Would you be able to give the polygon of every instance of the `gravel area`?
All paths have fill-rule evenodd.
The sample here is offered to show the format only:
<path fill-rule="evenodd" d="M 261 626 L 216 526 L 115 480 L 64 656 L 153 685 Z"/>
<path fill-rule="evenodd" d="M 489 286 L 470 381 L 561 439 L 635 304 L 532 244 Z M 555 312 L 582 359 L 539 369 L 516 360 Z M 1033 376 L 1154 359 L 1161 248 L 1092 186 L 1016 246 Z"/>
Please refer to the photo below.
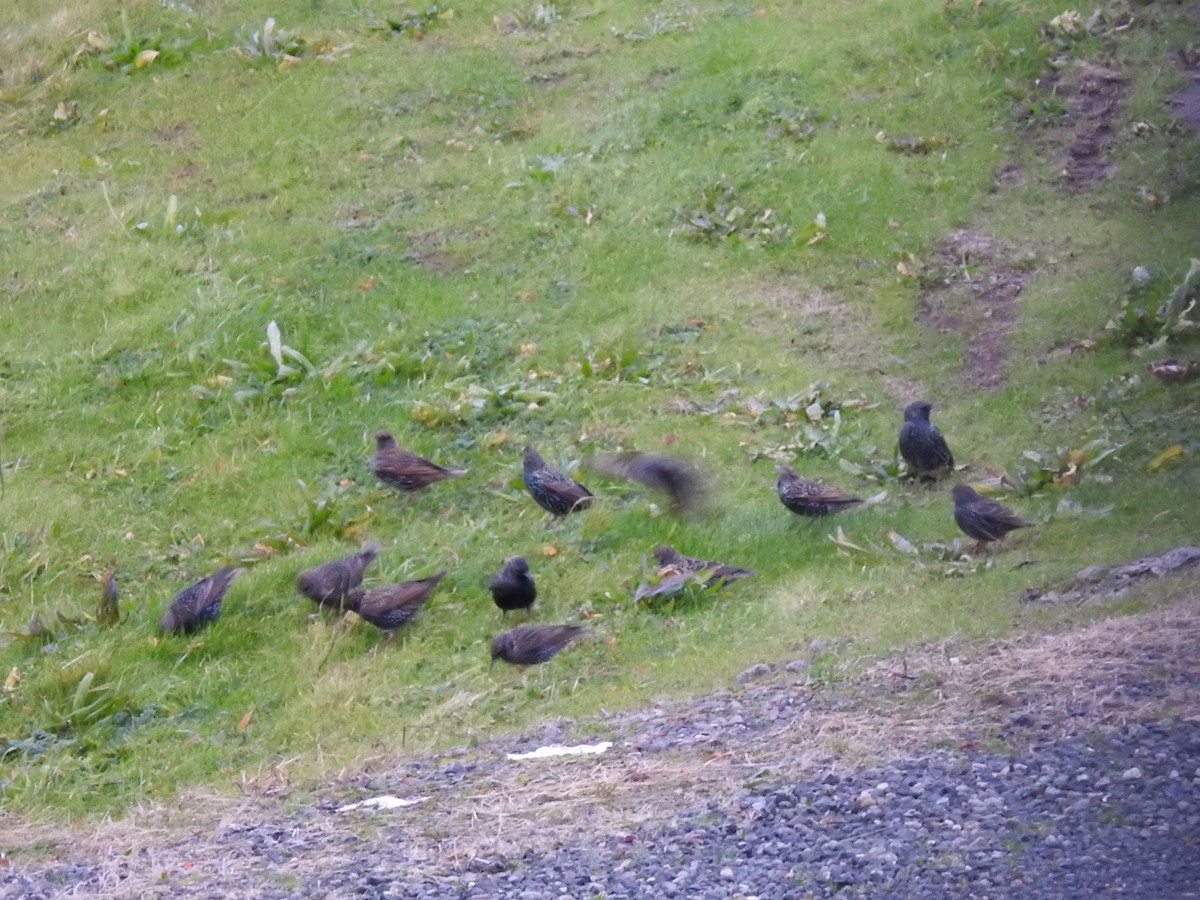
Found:
<path fill-rule="evenodd" d="M 783 898 L 848 896 L 1077 898 L 1087 896 L 1159 898 L 1200 896 L 1200 721 L 1130 726 L 1102 739 L 1077 738 L 1039 747 L 1032 753 L 1013 756 L 981 752 L 939 752 L 895 764 L 745 793 L 732 813 L 715 808 L 692 811 L 668 827 L 645 828 L 595 844 L 575 844 L 551 855 L 529 858 L 511 872 L 460 878 L 405 888 L 363 886 L 365 896 L 517 897 L 526 900 L 578 897 L 634 898 L 703 897 Z"/>
<path fill-rule="evenodd" d="M 419 759 L 394 760 L 336 781 L 305 806 L 285 789 L 247 798 L 200 798 L 200 812 L 154 811 L 86 833 L 25 827 L 0 839 L 13 856 L 0 861 L 0 898 L 117 897 L 587 898 L 1020 897 L 1200 898 L 1200 600 L 1191 598 L 1149 613 L 1109 619 L 1073 631 L 976 648 L 920 647 L 843 685 L 810 684 L 806 661 L 752 667 L 729 690 L 692 700 L 666 702 L 598 722 L 549 721 L 539 731 Z M 601 739 L 614 743 L 600 756 L 536 761 L 510 761 L 506 753 Z M 413 805 L 386 811 L 338 811 L 345 804 L 382 794 L 403 798 Z"/>

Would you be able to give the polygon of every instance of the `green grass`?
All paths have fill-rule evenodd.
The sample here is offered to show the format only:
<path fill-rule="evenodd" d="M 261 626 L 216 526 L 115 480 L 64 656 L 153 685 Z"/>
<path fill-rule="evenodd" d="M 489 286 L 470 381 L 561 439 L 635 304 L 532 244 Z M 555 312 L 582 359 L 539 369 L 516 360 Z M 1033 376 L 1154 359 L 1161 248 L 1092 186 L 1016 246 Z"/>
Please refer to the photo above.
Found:
<path fill-rule="evenodd" d="M 1141 6 L 1148 28 L 1054 46 L 1039 31 L 1061 9 L 1045 2 L 938 8 L 906 0 L 860 6 L 555 4 L 556 17 L 460 8 L 427 19 L 420 37 L 385 26 L 404 17 L 402 5 L 326 0 L 283 15 L 269 3 L 75 2 L 53 17 L 29 1 L 0 13 L 0 255 L 0 452 L 0 676 L 0 788 L 6 808 L 33 817 L 104 814 L 169 798 L 188 784 L 227 789 L 241 773 L 282 758 L 302 778 L 378 755 L 485 739 L 549 715 L 584 716 L 719 685 L 753 662 L 809 656 L 813 639 L 834 639 L 830 667 L 946 634 L 985 638 L 1057 623 L 1064 614 L 1023 608 L 1021 588 L 1051 586 L 1078 570 L 1195 540 L 1199 408 L 1194 385 L 1167 389 L 1144 374 L 1144 358 L 1112 344 L 1072 356 L 1051 348 L 1101 336 L 1138 264 L 1156 273 L 1149 297 L 1165 297 L 1196 254 L 1195 139 L 1168 127 L 1160 101 L 1181 81 L 1163 47 L 1185 32 L 1173 7 Z M 1039 523 L 986 566 L 943 559 L 935 546 L 956 538 L 946 491 L 904 484 L 889 474 L 903 397 L 893 378 L 928 396 L 956 454 L 977 477 L 1031 467 L 1023 452 L 1071 450 L 1099 437 L 1124 448 L 1074 484 L 1005 498 Z M 914 320 L 920 279 L 899 274 L 896 263 L 929 261 L 948 230 L 982 229 L 1015 251 L 1026 274 L 1005 385 L 987 394 L 962 381 L 963 341 Z M 668 445 L 712 473 L 711 508 L 694 522 L 654 514 L 645 496 L 594 474 L 583 478 L 603 498 L 592 510 L 552 527 L 515 481 L 527 441 L 558 465 L 616 446 L 657 449 Z M 1157 126 L 1147 135 L 1119 132 L 1114 178 L 1083 193 L 1058 193 L 1047 123 L 1056 107 L 1035 85 L 1050 64 L 1079 58 L 1136 67 L 1121 127 L 1141 119 Z M 293 597 L 295 573 L 370 539 L 384 543 L 371 584 L 452 569 L 418 622 L 389 647 L 364 623 L 337 629 Z M 595 635 L 537 674 L 487 669 L 486 640 L 502 626 L 483 585 L 506 555 L 526 554 L 538 579 L 540 621 L 594 614 Z M 661 542 L 761 571 L 705 603 L 651 612 L 630 604 L 647 552 Z M 816 526 L 794 521 L 773 495 L 774 469 L 757 454 L 794 455 L 803 471 L 888 500 Z M 176 590 L 231 560 L 247 563 L 215 625 L 193 638 L 159 637 L 156 621 Z M 375 429 L 471 475 L 401 499 L 375 485 L 366 466 Z M 104 631 L 91 620 L 104 570 L 119 572 L 125 623 Z M 266 347 L 269 322 L 313 365 L 281 373 Z M 993 173 L 1007 159 L 1021 164 L 1026 183 L 994 192 Z M 803 406 L 815 399 L 842 415 L 806 429 Z M 892 153 L 890 139 L 926 139 L 931 153 Z M 1146 463 L 1177 441 L 1185 455 L 1152 473 Z M 892 549 L 888 528 L 923 548 L 916 559 Z M 1171 198 L 1158 206 L 1139 201 L 1139 187 Z M 272 44 L 261 39 L 270 14 L 281 15 Z M 1196 356 L 1186 336 L 1163 353 Z M 140 69 L 133 60 L 148 47 L 162 55 Z M 31 613 L 49 633 L 25 638 Z M 1022 126 L 1014 111 L 1045 110 Z"/>

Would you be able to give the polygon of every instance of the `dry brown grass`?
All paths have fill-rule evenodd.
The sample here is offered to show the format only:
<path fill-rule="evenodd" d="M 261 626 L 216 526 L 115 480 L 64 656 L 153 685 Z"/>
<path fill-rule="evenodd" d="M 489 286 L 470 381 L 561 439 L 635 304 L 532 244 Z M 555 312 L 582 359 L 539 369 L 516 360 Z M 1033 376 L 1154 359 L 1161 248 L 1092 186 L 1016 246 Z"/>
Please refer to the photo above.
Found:
<path fill-rule="evenodd" d="M 1050 727 L 1043 737 L 1059 736 L 1087 729 L 1117 727 L 1131 721 L 1200 714 L 1200 696 L 1195 689 L 1200 676 L 1200 598 L 1192 598 L 1155 611 L 1113 618 L 1062 633 L 1034 635 L 992 645 L 971 657 L 956 657 L 937 645 L 875 664 L 865 676 L 882 708 L 892 699 L 906 712 L 903 721 L 924 730 L 926 738 L 950 739 L 966 730 L 1022 714 Z M 905 702 L 906 693 L 919 702 Z"/>

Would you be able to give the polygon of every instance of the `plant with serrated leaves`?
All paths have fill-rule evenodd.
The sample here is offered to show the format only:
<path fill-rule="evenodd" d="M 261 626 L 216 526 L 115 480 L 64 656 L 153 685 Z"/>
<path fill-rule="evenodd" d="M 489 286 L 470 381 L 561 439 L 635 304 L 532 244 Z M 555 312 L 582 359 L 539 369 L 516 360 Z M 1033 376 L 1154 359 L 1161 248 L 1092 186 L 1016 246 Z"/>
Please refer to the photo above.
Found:
<path fill-rule="evenodd" d="M 306 50 L 307 41 L 303 38 L 290 36 L 285 29 L 277 27 L 277 23 L 274 17 L 268 17 L 261 28 L 254 30 L 235 48 L 237 53 L 248 59 L 276 62 L 296 61 Z"/>
<path fill-rule="evenodd" d="M 408 10 L 396 16 L 384 17 L 382 24 L 372 26 L 371 30 L 418 39 L 423 38 L 428 30 L 438 24 L 448 21 L 454 17 L 454 10 L 438 4 L 433 4 L 420 11 Z"/>
<path fill-rule="evenodd" d="M 689 209 L 675 207 L 675 223 L 672 233 L 682 234 L 696 240 L 710 243 L 731 242 L 751 242 L 764 245 L 786 243 L 793 237 L 790 227 L 775 220 L 775 209 L 750 206 L 741 200 L 734 186 L 720 181 L 703 190 L 700 206 Z"/>
<path fill-rule="evenodd" d="M 1125 446 L 1104 438 L 1096 438 L 1077 448 L 1059 448 L 1052 450 L 1025 450 L 1022 454 L 1022 461 L 1014 473 L 1006 473 L 1003 479 L 1022 494 L 1029 495 L 1050 486 L 1069 486 L 1077 483 L 1083 476 L 1083 469 L 1091 471 L 1104 461 L 1118 453 Z"/>
<path fill-rule="evenodd" d="M 452 395 L 441 399 L 422 399 L 412 406 L 412 416 L 418 422 L 430 428 L 470 424 L 496 425 L 515 418 L 529 410 L 535 410 L 557 399 L 557 392 L 522 381 L 512 381 L 493 386 L 462 379 L 446 383 L 445 388 Z"/>
<path fill-rule="evenodd" d="M 1192 259 L 1188 271 L 1165 300 L 1153 307 L 1146 300 L 1146 288 L 1135 284 L 1122 300 L 1117 314 L 1105 325 L 1105 337 L 1108 342 L 1121 346 L 1137 346 L 1160 347 L 1196 327 L 1197 322 L 1189 317 L 1195 312 L 1200 295 L 1200 259 Z"/>
<path fill-rule="evenodd" d="M 318 374 L 318 370 L 308 358 L 298 350 L 284 344 L 279 326 L 273 319 L 267 326 L 267 357 L 261 357 L 248 361 L 225 359 L 224 363 L 231 371 L 233 375 L 219 375 L 204 384 L 191 386 L 193 395 L 202 400 L 215 400 L 226 387 L 232 387 L 234 400 L 249 402 L 257 399 L 282 400 L 294 394 L 298 385 L 310 376 Z"/>

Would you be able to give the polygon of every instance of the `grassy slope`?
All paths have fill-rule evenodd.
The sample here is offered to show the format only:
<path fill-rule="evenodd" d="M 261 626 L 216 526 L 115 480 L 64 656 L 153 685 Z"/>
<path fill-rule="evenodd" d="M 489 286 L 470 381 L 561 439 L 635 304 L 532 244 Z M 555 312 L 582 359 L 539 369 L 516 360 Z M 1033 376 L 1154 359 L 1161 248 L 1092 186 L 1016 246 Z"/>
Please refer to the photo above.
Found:
<path fill-rule="evenodd" d="M 1133 264 L 1149 265 L 1163 293 L 1195 248 L 1196 195 L 1177 183 L 1190 145 L 1168 132 L 1117 142 L 1117 178 L 1081 196 L 1053 192 L 1054 162 L 1014 131 L 1011 111 L 1047 62 L 1039 27 L 1060 10 L 1048 3 L 944 11 L 907 0 L 867 4 L 729 4 L 647 10 L 633 1 L 570 7 L 544 28 L 459 8 L 416 40 L 370 29 L 399 8 L 383 3 L 317 3 L 279 24 L 309 45 L 294 65 L 231 53 L 275 8 L 267 3 L 177 5 L 92 1 L 52 18 L 27 3 L 5 13 L 0 241 L 7 262 L 0 316 L 0 413 L 6 478 L 0 551 L 0 623 L 19 633 L 33 611 L 51 626 L 50 642 L 15 639 L 0 647 L 0 667 L 18 674 L 0 703 L 0 737 L 15 747 L 0 772 L 6 807 L 34 814 L 112 811 L 195 781 L 221 784 L 276 758 L 309 772 L 376 752 L 466 740 L 551 714 L 585 714 L 664 693 L 705 690 L 754 661 L 807 655 L 813 637 L 849 639 L 815 662 L 817 676 L 848 658 L 943 634 L 992 635 L 1055 617 L 1019 606 L 1021 587 L 1050 584 L 1082 567 L 1194 540 L 1196 392 L 1125 380 L 1141 366 L 1118 349 L 1051 357 L 1053 344 L 1096 335 L 1112 313 Z M 1025 449 L 1073 446 L 1106 434 L 1127 447 L 1066 496 L 1109 517 L 1058 515 L 1061 487 L 1012 502 L 1043 524 L 986 571 L 892 553 L 884 529 L 924 542 L 954 536 L 946 494 L 886 480 L 887 504 L 846 516 L 840 524 L 869 553 L 838 552 L 823 527 L 794 522 L 773 497 L 771 465 L 754 452 L 804 442 L 797 417 L 749 413 L 744 398 L 785 398 L 824 378 L 827 399 L 868 398 L 873 408 L 845 411 L 841 435 L 798 460 L 804 470 L 873 493 L 837 465 L 890 462 L 901 399 L 885 391 L 885 376 L 919 385 L 972 472 L 1015 470 Z M 916 282 L 896 274 L 896 261 L 928 255 L 950 228 L 980 227 L 1027 253 L 1032 275 L 1023 295 L 1009 383 L 990 395 L 966 390 L 959 376 L 963 343 L 913 323 Z M 643 499 L 597 476 L 587 479 L 607 501 L 554 529 L 513 484 L 527 440 L 561 464 L 610 446 L 661 447 L 667 435 L 715 474 L 714 507 L 695 523 L 654 516 Z M 453 569 L 410 636 L 375 655 L 371 628 L 337 632 L 292 597 L 294 573 L 371 537 L 385 542 L 375 581 Z M 533 558 L 545 621 L 595 611 L 599 635 L 538 676 L 486 671 L 485 640 L 499 625 L 482 583 L 506 554 Z M 761 569 L 719 603 L 660 616 L 628 606 L 644 552 L 661 542 Z M 234 584 L 221 621 L 197 639 L 158 638 L 153 624 L 173 591 L 259 543 L 276 549 Z M 376 427 L 393 429 L 402 443 L 472 470 L 469 477 L 399 501 L 373 485 L 364 465 Z M 771 209 L 790 235 L 713 244 L 689 240 L 674 216 L 727 189 L 746 210 Z M 1136 81 L 1128 114 L 1158 123 L 1171 76 L 1161 31 L 1134 30 L 1110 41 L 1081 41 L 1074 54 L 1153 60 Z M 140 71 L 109 71 L 107 49 L 64 64 L 92 29 L 115 45 L 143 35 L 191 44 Z M 100 571 L 118 570 L 129 621 L 110 631 L 56 622 L 92 612 Z M 278 379 L 264 338 L 271 319 L 319 371 Z M 878 134 L 949 135 L 946 149 L 918 157 L 887 152 Z M 996 166 L 1015 156 L 1029 185 L 989 194 Z M 733 388 L 742 393 L 713 416 L 665 412 L 678 397 L 709 406 Z M 1174 440 L 1188 443 L 1184 460 L 1150 475 L 1144 463 Z M 1141 184 L 1179 195 L 1160 209 L 1131 200 Z M 1170 11 L 1149 6 L 1140 19 L 1171 30 Z M 829 222 L 827 238 L 806 247 L 818 212 Z M 74 104 L 79 117 L 52 125 L 57 104 Z"/>

